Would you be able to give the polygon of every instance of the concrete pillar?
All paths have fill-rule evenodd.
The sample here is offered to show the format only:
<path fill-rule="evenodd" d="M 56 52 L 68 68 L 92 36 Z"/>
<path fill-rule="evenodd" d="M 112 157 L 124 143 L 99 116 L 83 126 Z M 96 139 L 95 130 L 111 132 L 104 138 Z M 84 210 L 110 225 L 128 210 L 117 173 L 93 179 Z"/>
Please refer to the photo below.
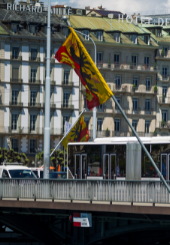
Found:
<path fill-rule="evenodd" d="M 142 152 L 140 144 L 136 142 L 137 143 L 127 143 L 126 148 L 126 179 L 129 180 L 141 180 L 141 152 Z"/>

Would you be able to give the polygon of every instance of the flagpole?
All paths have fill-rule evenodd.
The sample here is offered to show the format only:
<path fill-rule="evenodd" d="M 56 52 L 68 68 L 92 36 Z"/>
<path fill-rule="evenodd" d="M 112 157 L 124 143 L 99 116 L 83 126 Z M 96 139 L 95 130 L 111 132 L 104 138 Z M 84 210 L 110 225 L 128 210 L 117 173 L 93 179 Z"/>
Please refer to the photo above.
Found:
<path fill-rule="evenodd" d="M 170 188 L 160 171 L 153 160 L 146 148 L 139 137 L 137 133 L 129 121 L 126 115 L 120 105 L 116 99 L 114 95 L 113 94 L 112 98 L 116 105 L 119 109 L 129 126 L 136 137 L 139 143 L 143 149 L 147 156 L 151 162 L 153 166 L 157 172 L 160 178 L 164 184 L 170 194 Z"/>
<path fill-rule="evenodd" d="M 45 113 L 44 117 L 45 121 L 44 130 L 44 156 L 43 161 L 44 159 L 44 165 L 43 178 L 45 179 L 49 179 L 49 175 L 50 159 L 50 88 L 51 84 L 50 71 L 50 59 L 51 41 L 51 31 L 50 24 L 51 6 L 51 2 L 52 1 L 48 0 L 48 16 L 47 35 L 47 44 L 46 48 L 47 52 L 46 63 L 46 72 L 45 91 Z"/>
<path fill-rule="evenodd" d="M 85 111 L 86 110 L 85 107 L 75 122 L 65 135 L 63 137 L 54 149 L 50 155 L 50 158 L 56 150 L 57 150 L 58 146 L 62 143 L 63 139 L 67 136 L 73 127 L 75 126 L 79 119 Z"/>

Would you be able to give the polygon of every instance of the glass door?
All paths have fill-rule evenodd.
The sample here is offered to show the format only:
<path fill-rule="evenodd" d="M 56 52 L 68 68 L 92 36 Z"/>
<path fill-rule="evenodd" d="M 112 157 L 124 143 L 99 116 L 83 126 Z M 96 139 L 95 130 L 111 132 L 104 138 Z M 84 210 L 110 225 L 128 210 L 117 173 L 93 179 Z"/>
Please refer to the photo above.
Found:
<path fill-rule="evenodd" d="M 110 165 L 109 175 L 109 179 L 116 179 L 116 155 L 115 154 L 111 154 L 110 157 L 110 162 L 109 167 Z"/>
<path fill-rule="evenodd" d="M 167 172 L 167 154 L 161 154 L 161 172 L 163 176 L 165 179 L 166 181 L 168 179 Z"/>
<path fill-rule="evenodd" d="M 81 179 L 86 179 L 87 177 L 87 155 L 86 154 L 82 154 L 81 157 L 81 164 L 82 174 Z"/>
<path fill-rule="evenodd" d="M 104 154 L 103 157 L 103 171 L 104 179 L 108 179 L 109 177 L 109 154 Z"/>
<path fill-rule="evenodd" d="M 75 176 L 76 179 L 80 179 L 81 177 L 81 169 L 80 158 L 80 154 L 75 154 L 75 174 L 74 172 Z"/>

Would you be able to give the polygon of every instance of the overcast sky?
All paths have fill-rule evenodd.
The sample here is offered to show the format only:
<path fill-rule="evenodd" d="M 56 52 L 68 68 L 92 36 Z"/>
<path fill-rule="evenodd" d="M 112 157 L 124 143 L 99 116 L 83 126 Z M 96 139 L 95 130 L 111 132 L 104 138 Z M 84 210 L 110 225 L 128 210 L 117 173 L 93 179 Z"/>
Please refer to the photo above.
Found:
<path fill-rule="evenodd" d="M 155 0 L 116 0 L 118 1 L 112 0 L 107 0 L 103 1 L 99 0 L 92 0 L 94 1 L 88 0 L 79 0 L 81 1 L 73 0 L 68 0 L 64 1 L 60 0 L 56 1 L 51 0 L 51 2 L 54 6 L 54 4 L 59 4 L 68 5 L 72 7 L 85 8 L 85 6 L 90 6 L 90 8 L 94 8 L 100 6 L 102 3 L 102 7 L 106 9 L 107 10 L 112 10 L 119 11 L 123 13 L 140 13 L 151 14 L 157 13 L 155 14 L 164 13 L 170 13 L 170 0 L 161 0 L 163 1 Z M 47 0 L 44 1 L 47 3 Z"/>

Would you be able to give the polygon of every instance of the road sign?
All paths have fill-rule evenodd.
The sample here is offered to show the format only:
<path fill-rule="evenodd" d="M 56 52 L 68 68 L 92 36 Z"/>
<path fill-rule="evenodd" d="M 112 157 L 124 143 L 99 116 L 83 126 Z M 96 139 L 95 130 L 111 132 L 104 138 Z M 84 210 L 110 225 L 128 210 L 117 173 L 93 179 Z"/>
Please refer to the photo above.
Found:
<path fill-rule="evenodd" d="M 80 227 L 92 227 L 92 214 L 86 213 L 73 213 L 73 226 Z"/>

